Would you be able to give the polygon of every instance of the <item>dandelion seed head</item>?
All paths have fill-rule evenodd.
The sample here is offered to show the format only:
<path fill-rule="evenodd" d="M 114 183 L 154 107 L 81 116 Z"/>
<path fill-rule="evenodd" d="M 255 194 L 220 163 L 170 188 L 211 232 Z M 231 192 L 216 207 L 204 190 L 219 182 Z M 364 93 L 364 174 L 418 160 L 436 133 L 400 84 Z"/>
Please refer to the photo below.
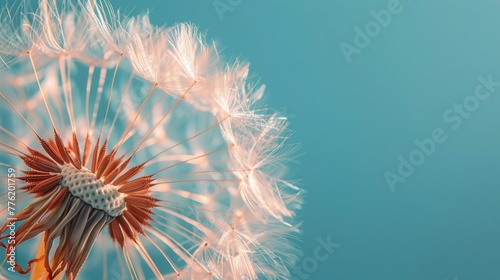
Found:
<path fill-rule="evenodd" d="M 92 206 L 92 208 L 101 210 L 112 217 L 116 217 L 122 214 L 125 207 L 125 196 L 119 192 L 117 187 L 110 184 L 104 184 L 102 180 L 98 180 L 95 175 L 89 170 L 83 167 L 80 169 L 76 169 L 72 164 L 66 164 L 62 166 L 61 171 L 62 178 L 60 182 L 61 185 L 67 187 L 69 192 L 75 197 L 79 198 L 84 202 Z"/>
<path fill-rule="evenodd" d="M 47 279 L 64 276 L 68 279 L 95 277 L 95 273 L 108 277 L 139 279 L 287 279 L 299 253 L 293 240 L 299 233 L 294 214 L 302 203 L 302 190 L 284 178 L 288 161 L 293 158 L 297 147 L 288 144 L 289 132 L 286 118 L 261 104 L 266 87 L 249 82 L 249 65 L 236 59 L 228 63 L 222 59 L 216 47 L 191 23 L 182 23 L 169 27 L 152 25 L 148 15 L 124 16 L 105 1 L 41 0 L 33 10 L 25 3 L 19 9 L 4 8 L 0 14 L 0 61 L 2 72 L 0 76 L 0 107 L 7 117 L 0 119 L 0 165 L 16 170 L 16 197 L 16 254 L 20 257 L 11 263 L 3 262 L 1 274 L 12 265 L 16 277 L 26 274 Z M 0 220 L 0 245 L 5 248 L 5 257 L 13 250 L 7 246 L 8 221 Z M 3 217 L 7 217 L 8 209 L 4 202 L 0 209 Z M 3 201 L 8 190 L 2 187 Z"/>

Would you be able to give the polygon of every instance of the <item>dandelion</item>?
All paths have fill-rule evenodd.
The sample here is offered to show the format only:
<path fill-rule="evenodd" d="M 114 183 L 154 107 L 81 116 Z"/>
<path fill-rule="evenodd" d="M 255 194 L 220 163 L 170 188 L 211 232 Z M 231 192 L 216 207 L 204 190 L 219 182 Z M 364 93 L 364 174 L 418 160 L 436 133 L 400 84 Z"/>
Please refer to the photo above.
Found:
<path fill-rule="evenodd" d="M 16 10 L 4 8 L 0 15 L 0 106 L 3 116 L 0 121 L 0 165 L 15 173 L 15 191 L 3 189 L 1 198 L 0 245 L 5 251 L 1 274 L 9 279 L 30 274 L 32 279 L 85 278 L 99 274 L 102 278 L 139 279 L 287 279 L 298 255 L 292 239 L 297 236 L 298 226 L 294 219 L 296 210 L 301 206 L 301 189 L 283 178 L 288 161 L 297 147 L 286 143 L 289 134 L 286 117 L 259 105 L 265 88 L 248 83 L 248 65 L 237 61 L 225 64 L 213 43 L 209 43 L 193 24 L 181 23 L 171 27 L 158 27 L 151 24 L 148 15 L 125 17 L 105 2 L 40 0 L 37 8 L 31 11 L 26 3 Z M 15 231 L 10 230 L 15 220 Z"/>

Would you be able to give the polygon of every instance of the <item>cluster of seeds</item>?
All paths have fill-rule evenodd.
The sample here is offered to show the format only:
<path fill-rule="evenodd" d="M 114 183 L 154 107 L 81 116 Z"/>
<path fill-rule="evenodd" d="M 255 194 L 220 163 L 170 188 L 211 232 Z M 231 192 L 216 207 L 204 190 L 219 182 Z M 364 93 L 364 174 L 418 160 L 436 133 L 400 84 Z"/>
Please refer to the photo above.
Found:
<path fill-rule="evenodd" d="M 6 7 L 0 13 L 0 110 L 10 116 L 0 120 L 0 164 L 18 169 L 24 175 L 18 177 L 19 183 L 16 242 L 18 253 L 29 258 L 27 263 L 14 263 L 12 268 L 21 274 L 31 273 L 33 278 L 50 279 L 63 276 L 67 279 L 95 277 L 96 272 L 105 277 L 140 279 L 288 279 L 300 253 L 293 241 L 299 234 L 296 212 L 302 206 L 302 190 L 284 178 L 289 161 L 298 147 L 288 144 L 289 133 L 287 117 L 262 105 L 265 87 L 249 82 L 249 65 L 236 59 L 224 60 L 215 46 L 193 24 L 181 23 L 168 27 L 151 25 L 148 14 L 128 17 L 113 9 L 106 0 L 40 0 L 34 10 L 23 0 L 18 8 Z M 6 257 L 11 251 L 7 246 L 7 221 L 0 221 L 0 246 L 6 248 Z M 5 217 L 7 203 L 0 199 L 0 217 Z M 31 249 L 29 240 L 34 240 L 38 247 Z"/>

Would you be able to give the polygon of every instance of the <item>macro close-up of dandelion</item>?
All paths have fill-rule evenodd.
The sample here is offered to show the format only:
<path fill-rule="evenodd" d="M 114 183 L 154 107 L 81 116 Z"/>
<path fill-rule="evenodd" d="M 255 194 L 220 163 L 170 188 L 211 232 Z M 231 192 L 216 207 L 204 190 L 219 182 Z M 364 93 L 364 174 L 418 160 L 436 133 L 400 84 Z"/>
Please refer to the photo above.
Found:
<path fill-rule="evenodd" d="M 151 23 L 149 14 L 125 15 L 105 1 L 40 0 L 36 3 L 23 2 L 3 7 L 0 16 L 0 162 L 2 181 L 0 203 L 0 279 L 152 279 L 290 279 L 293 268 L 299 257 L 300 222 L 296 215 L 302 204 L 303 190 L 288 178 L 287 165 L 296 155 L 298 146 L 288 142 L 291 132 L 285 115 L 269 108 L 262 102 L 266 87 L 251 81 L 250 65 L 237 59 L 224 59 L 215 43 L 211 42 L 192 23 L 178 23 L 172 26 L 157 26 Z"/>
<path fill-rule="evenodd" d="M 499 280 L 500 214 L 500 128 L 500 40 L 495 37 L 500 25 L 500 1 L 434 1 L 390 0 L 341 1 L 196 0 L 192 1 L 124 0 L 0 0 L 0 280 L 337 280 Z"/>

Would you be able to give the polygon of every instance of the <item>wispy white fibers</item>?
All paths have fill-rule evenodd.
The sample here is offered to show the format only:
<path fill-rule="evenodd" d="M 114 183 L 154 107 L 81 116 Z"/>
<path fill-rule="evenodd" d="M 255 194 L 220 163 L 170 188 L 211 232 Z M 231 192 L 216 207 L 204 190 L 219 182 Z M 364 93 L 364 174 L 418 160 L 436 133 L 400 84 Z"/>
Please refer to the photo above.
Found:
<path fill-rule="evenodd" d="M 191 23 L 180 23 L 170 27 L 152 25 L 148 15 L 124 16 L 105 1 L 40 0 L 38 7 L 31 9 L 23 3 L 19 9 L 3 8 L 0 18 L 0 108 L 8 117 L 0 121 L 0 165 L 15 168 L 18 175 L 16 201 L 20 230 L 25 235 L 16 249 L 24 257 L 16 261 L 18 271 L 28 270 L 27 261 L 38 259 L 34 252 L 46 250 L 46 256 L 32 263 L 31 273 L 43 278 L 65 275 L 66 279 L 95 277 L 96 272 L 104 279 L 146 279 L 155 278 L 178 279 L 288 279 L 299 254 L 294 242 L 300 234 L 295 216 L 302 203 L 302 190 L 285 178 L 288 163 L 294 156 L 298 146 L 289 144 L 288 119 L 261 103 L 266 87 L 249 82 L 249 65 L 236 59 L 229 63 L 222 59 L 215 45 Z M 2 186 L 0 216 L 7 217 L 6 188 Z M 0 223 L 0 242 L 5 243 L 4 218 Z M 71 191 L 82 190 L 80 195 L 69 192 L 63 182 L 74 182 Z M 8 273 L 9 263 L 3 262 L 2 273 Z M 111 214 L 100 209 L 120 209 Z M 62 171 L 70 168 L 73 177 Z M 114 190 L 105 195 L 101 190 Z"/>

